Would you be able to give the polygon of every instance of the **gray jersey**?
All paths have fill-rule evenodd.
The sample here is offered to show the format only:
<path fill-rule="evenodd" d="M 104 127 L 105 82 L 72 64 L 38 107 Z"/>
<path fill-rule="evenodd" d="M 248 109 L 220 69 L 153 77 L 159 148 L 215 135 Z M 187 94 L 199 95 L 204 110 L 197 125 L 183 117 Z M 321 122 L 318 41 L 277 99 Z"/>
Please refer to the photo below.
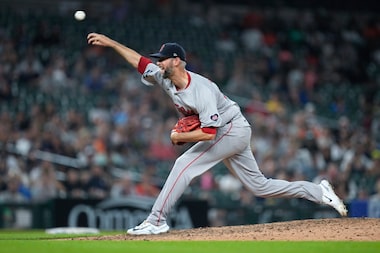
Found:
<path fill-rule="evenodd" d="M 172 99 L 177 110 L 184 116 L 195 114 L 198 114 L 201 122 L 201 127 L 220 127 L 231 121 L 235 117 L 241 116 L 241 112 L 239 106 L 222 93 L 216 84 L 210 80 L 198 74 L 188 71 L 190 82 L 186 89 L 178 91 L 173 83 L 168 79 L 164 79 L 159 67 L 152 63 L 147 65 L 146 69 L 142 76 L 142 82 L 147 85 L 159 84 Z"/>

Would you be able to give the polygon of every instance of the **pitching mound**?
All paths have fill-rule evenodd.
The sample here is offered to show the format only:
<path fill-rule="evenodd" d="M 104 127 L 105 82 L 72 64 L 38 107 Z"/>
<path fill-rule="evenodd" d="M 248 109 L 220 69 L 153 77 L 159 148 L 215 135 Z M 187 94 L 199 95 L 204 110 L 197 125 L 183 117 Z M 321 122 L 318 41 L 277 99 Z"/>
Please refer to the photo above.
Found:
<path fill-rule="evenodd" d="M 113 236 L 102 236 L 86 238 L 80 238 L 80 240 L 134 240 L 165 241 L 189 240 L 198 241 L 247 241 L 258 240 L 309 241 L 380 241 L 380 219 L 366 218 L 340 218 L 338 219 L 322 219 L 300 220 L 285 222 L 279 222 L 264 224 L 260 224 L 239 226 L 213 227 L 179 230 L 171 230 L 169 233 L 157 235 L 143 236 L 135 236 L 124 234 Z"/>
<path fill-rule="evenodd" d="M 323 219 L 301 220 L 240 226 L 214 227 L 201 228 L 178 230 L 170 230 L 170 232 L 165 234 L 145 236 L 135 236 L 124 234 L 112 236 L 99 236 L 73 239 L 76 240 L 108 240 L 131 241 L 141 240 L 150 241 L 238 241 L 268 241 L 272 240 L 283 241 L 380 241 L 380 219 L 364 218 L 342 218 L 338 219 Z"/>

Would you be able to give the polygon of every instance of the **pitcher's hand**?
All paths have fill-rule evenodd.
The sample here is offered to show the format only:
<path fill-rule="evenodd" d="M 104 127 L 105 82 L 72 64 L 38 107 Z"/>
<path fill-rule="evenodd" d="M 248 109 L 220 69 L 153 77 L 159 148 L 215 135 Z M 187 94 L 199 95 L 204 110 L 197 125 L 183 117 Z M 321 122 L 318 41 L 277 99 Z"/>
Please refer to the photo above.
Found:
<path fill-rule="evenodd" d="M 102 34 L 94 33 L 89 33 L 87 37 L 88 44 L 101 46 L 108 47 L 112 45 L 113 41 L 113 40 L 106 36 Z"/>

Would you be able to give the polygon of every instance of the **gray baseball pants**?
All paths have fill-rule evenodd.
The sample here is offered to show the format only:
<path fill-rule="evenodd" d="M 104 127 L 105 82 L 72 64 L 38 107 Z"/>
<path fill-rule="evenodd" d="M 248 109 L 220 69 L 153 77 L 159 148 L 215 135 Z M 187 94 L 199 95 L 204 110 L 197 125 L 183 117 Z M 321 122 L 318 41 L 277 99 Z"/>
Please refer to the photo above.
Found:
<path fill-rule="evenodd" d="M 218 129 L 217 137 L 212 141 L 205 141 L 199 142 L 194 145 L 177 159 L 162 189 L 153 206 L 150 214 L 147 219 L 150 222 L 155 225 L 161 225 L 166 222 L 167 215 L 193 179 L 202 174 L 218 163 L 222 161 L 228 168 L 243 184 L 248 189 L 256 196 L 265 198 L 272 197 L 297 198 L 303 198 L 318 203 L 322 203 L 322 191 L 319 185 L 305 181 L 299 181 L 289 182 L 284 180 L 270 179 L 266 178 L 260 170 L 254 157 L 250 146 L 251 136 L 251 127 L 241 123 L 245 118 L 242 116 Z"/>

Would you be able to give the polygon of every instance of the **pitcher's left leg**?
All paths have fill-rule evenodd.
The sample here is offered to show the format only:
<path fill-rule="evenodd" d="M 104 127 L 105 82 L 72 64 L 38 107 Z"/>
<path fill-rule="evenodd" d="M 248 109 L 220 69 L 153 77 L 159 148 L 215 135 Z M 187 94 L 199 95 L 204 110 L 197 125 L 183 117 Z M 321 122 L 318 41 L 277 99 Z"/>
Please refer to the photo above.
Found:
<path fill-rule="evenodd" d="M 250 148 L 247 148 L 246 150 L 227 159 L 224 162 L 229 169 L 236 175 L 247 188 L 257 196 L 265 198 L 270 197 L 304 198 L 317 203 L 322 203 L 322 191 L 320 185 L 305 181 L 300 181 L 290 182 L 285 180 L 273 179 L 269 179 L 264 176 L 260 170 Z"/>
<path fill-rule="evenodd" d="M 245 151 L 227 159 L 224 162 L 229 169 L 240 179 L 245 186 L 257 196 L 266 197 L 303 198 L 312 201 L 316 203 L 329 205 L 338 211 L 340 215 L 345 216 L 347 215 L 347 210 L 342 200 L 336 195 L 331 186 L 325 179 L 319 185 L 306 181 L 298 181 L 290 182 L 285 180 L 273 179 L 267 179 L 259 169 L 256 161 L 249 147 Z"/>

